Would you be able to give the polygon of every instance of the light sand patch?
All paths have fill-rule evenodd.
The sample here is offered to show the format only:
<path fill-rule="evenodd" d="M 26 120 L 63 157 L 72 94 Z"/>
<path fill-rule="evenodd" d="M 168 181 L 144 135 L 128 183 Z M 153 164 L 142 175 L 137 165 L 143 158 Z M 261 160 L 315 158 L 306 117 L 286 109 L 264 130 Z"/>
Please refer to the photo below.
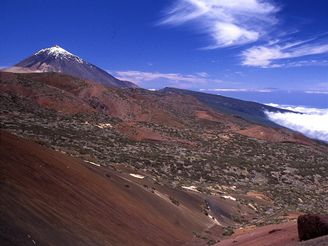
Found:
<path fill-rule="evenodd" d="M 102 165 L 92 162 L 93 161 L 84 160 L 84 162 L 94 165 L 99 167 Z"/>
<path fill-rule="evenodd" d="M 198 191 L 196 186 L 182 186 L 183 189 L 190 190 L 196 192 L 200 192 Z"/>
<path fill-rule="evenodd" d="M 233 197 L 228 195 L 223 195 L 222 197 L 226 199 L 230 199 L 231 200 L 236 201 L 236 198 Z"/>
<path fill-rule="evenodd" d="M 95 126 L 98 126 L 96 127 L 103 129 L 112 128 L 112 125 L 109 123 L 101 123 Z"/>
<path fill-rule="evenodd" d="M 130 173 L 129 175 L 136 178 L 140 179 L 144 179 L 146 177 L 138 174 L 136 174 Z"/>

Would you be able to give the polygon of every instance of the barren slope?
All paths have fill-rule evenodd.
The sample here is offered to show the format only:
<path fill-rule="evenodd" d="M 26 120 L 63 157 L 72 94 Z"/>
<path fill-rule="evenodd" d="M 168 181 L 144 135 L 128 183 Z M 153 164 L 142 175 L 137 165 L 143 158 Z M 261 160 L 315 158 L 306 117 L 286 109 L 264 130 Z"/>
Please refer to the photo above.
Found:
<path fill-rule="evenodd" d="M 120 177 L 113 171 L 108 169 L 95 171 L 79 161 L 31 142 L 1 131 L 1 223 L 1 242 L 10 245 L 32 245 L 32 239 L 38 244 L 47 245 L 164 245 L 177 245 L 192 238 L 192 232 L 201 230 L 213 224 L 209 218 L 203 214 L 194 210 L 177 206 L 144 188 L 131 180 Z M 192 196 L 188 198 L 188 194 L 184 194 L 185 198 L 192 200 Z"/>

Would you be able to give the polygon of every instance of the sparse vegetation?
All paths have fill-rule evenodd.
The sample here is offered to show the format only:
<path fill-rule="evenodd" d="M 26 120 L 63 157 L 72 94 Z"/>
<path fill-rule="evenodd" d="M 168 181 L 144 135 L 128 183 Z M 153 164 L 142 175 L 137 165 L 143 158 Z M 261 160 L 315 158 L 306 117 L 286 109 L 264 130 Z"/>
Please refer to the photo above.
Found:
<path fill-rule="evenodd" d="M 0 98 L 1 104 L 0 112 L 1 128 L 27 138 L 33 139 L 43 145 L 51 148 L 82 159 L 92 159 L 97 163 L 115 168 L 117 164 L 127 164 L 150 175 L 154 180 L 155 184 L 168 183 L 174 188 L 184 186 L 195 186 L 197 191 L 204 194 L 216 194 L 221 195 L 226 193 L 238 195 L 244 194 L 251 190 L 255 190 L 263 193 L 272 200 L 272 204 L 252 202 L 256 210 L 257 215 L 251 222 L 241 218 L 234 218 L 238 224 L 266 224 L 283 220 L 285 213 L 292 210 L 306 212 L 323 213 L 328 210 L 328 147 L 324 144 L 309 146 L 302 144 L 287 142 L 274 142 L 255 139 L 236 133 L 221 121 L 196 121 L 192 113 L 185 111 L 178 112 L 170 105 L 165 105 L 184 122 L 185 127 L 176 127 L 165 124 L 161 124 L 150 121 L 139 121 L 134 125 L 166 137 L 165 141 L 134 140 L 120 131 L 122 120 L 103 113 L 90 113 L 66 114 L 41 107 L 30 100 L 16 95 L 2 93 Z M 111 124 L 110 128 L 98 128 L 102 123 Z M 237 203 L 248 204 L 241 196 Z M 179 205 L 179 201 L 170 198 L 175 205 Z M 207 208 L 203 207 L 203 213 L 208 216 Z M 238 119 L 240 123 L 243 128 L 245 123 Z M 154 192 L 154 188 L 149 188 L 149 192 Z"/>
<path fill-rule="evenodd" d="M 233 228 L 230 226 L 226 227 L 223 229 L 223 231 L 222 235 L 225 236 L 231 236 L 234 232 Z"/>
<path fill-rule="evenodd" d="M 171 196 L 169 196 L 170 201 L 177 206 L 181 205 L 180 204 L 180 202 L 173 197 Z"/>

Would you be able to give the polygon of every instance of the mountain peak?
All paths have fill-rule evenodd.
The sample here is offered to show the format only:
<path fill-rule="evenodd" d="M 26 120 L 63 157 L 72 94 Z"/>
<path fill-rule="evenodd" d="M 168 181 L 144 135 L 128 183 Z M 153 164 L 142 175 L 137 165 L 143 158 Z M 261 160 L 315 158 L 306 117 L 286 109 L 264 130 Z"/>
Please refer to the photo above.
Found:
<path fill-rule="evenodd" d="M 54 46 L 47 48 L 42 49 L 38 51 L 35 55 L 39 55 L 44 54 L 52 57 L 56 59 L 73 59 L 80 63 L 84 63 L 84 61 L 79 57 L 69 52 L 58 45 L 54 45 Z"/>
<path fill-rule="evenodd" d="M 52 72 L 61 73 L 73 76 L 78 78 L 90 80 L 103 84 L 107 86 L 123 88 L 134 88 L 139 87 L 130 82 L 119 80 L 100 68 L 90 63 L 71 53 L 58 45 L 54 45 L 51 47 L 42 49 L 37 52 L 31 56 L 21 61 L 14 66 L 5 71 L 24 72 Z"/>

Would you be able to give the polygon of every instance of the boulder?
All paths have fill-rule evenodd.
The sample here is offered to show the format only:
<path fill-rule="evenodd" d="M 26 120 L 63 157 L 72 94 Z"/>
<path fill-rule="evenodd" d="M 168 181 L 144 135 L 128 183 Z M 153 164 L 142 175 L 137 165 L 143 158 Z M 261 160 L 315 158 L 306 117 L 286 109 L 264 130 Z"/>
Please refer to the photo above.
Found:
<path fill-rule="evenodd" d="M 297 220 L 298 228 L 298 232 L 299 238 L 301 241 L 316 238 L 321 236 L 328 235 L 328 216 L 319 215 L 311 214 L 305 214 L 307 215 L 302 215 L 298 217 L 298 222 Z"/>

